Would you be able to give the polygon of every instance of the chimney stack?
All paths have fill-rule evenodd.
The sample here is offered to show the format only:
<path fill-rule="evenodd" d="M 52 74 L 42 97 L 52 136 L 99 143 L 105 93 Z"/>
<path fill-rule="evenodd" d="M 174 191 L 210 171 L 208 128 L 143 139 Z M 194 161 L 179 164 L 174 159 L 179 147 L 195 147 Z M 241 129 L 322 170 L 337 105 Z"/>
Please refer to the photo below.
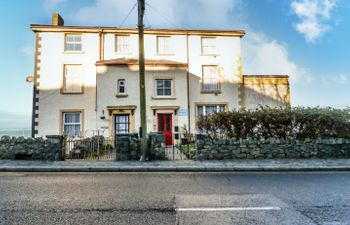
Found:
<path fill-rule="evenodd" d="M 59 13 L 53 13 L 52 16 L 52 25 L 55 26 L 64 26 L 64 21 L 62 17 L 61 17 Z"/>

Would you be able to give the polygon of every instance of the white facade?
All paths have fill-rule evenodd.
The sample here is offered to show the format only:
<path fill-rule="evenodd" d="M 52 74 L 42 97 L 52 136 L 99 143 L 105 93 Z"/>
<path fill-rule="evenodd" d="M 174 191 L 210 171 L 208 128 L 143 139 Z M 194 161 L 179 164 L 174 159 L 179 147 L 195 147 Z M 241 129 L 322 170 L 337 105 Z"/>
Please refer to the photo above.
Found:
<path fill-rule="evenodd" d="M 31 25 L 32 30 L 37 34 L 35 69 L 35 84 L 36 92 L 34 106 L 34 128 L 36 137 L 52 134 L 62 134 L 65 129 L 71 129 L 74 122 L 80 123 L 81 136 L 90 136 L 98 131 L 107 136 L 113 136 L 120 125 L 116 124 L 116 114 L 128 115 L 128 132 L 138 132 L 140 124 L 139 85 L 138 64 L 134 62 L 138 57 L 138 37 L 136 29 L 101 28 L 93 27 L 74 27 L 39 25 Z M 241 58 L 241 41 L 244 31 L 154 30 L 145 30 L 146 86 L 146 96 L 147 124 L 148 132 L 157 131 L 163 128 L 159 121 L 163 121 L 159 115 L 171 114 L 171 132 L 185 128 L 196 133 L 196 117 L 206 108 L 208 112 L 216 106 L 229 110 L 244 108 L 244 104 L 241 100 L 243 85 Z M 80 67 L 82 72 L 74 78 L 69 77 L 66 69 L 71 65 Z M 82 91 L 78 93 L 65 93 L 67 84 L 74 89 L 75 85 L 82 85 Z M 69 121 L 66 113 L 79 113 L 80 117 L 77 121 Z M 118 81 L 125 85 L 125 93 L 118 94 Z M 68 46 L 66 42 L 75 42 L 79 42 L 79 46 Z M 216 90 L 207 92 L 203 89 L 216 86 Z M 76 47 L 82 51 L 67 51 Z M 278 105 L 285 105 L 287 102 L 274 102 Z M 166 96 L 158 96 L 157 93 L 166 93 Z M 71 35 L 78 38 L 66 37 Z M 118 52 L 119 47 L 123 52 Z M 171 88 L 167 86 L 171 82 Z"/>

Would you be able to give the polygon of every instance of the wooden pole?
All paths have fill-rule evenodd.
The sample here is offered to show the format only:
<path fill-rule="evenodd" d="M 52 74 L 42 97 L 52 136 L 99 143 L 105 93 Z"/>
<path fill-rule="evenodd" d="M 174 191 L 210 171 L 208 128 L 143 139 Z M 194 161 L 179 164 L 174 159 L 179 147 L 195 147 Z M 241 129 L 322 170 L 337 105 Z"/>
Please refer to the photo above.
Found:
<path fill-rule="evenodd" d="M 145 6 L 145 1 L 143 0 L 138 0 L 138 24 L 139 46 L 139 72 L 140 100 L 140 108 L 141 130 L 140 128 L 141 147 L 142 155 L 140 161 L 142 161 L 146 160 L 147 154 L 147 132 L 146 111 L 146 107 L 145 84 L 145 67 L 144 44 L 144 26 L 143 21 Z"/>

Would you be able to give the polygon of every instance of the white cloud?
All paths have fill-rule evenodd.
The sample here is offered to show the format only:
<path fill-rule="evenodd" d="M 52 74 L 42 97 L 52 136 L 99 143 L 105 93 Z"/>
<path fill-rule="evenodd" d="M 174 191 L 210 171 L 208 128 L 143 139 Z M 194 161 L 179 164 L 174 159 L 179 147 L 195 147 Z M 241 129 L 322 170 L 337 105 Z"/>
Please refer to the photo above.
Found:
<path fill-rule="evenodd" d="M 146 14 L 145 23 L 154 27 L 171 27 L 185 25 L 191 27 L 216 27 L 218 23 L 228 25 L 233 24 L 229 19 L 229 12 L 239 5 L 241 0 L 193 0 L 189 1 L 181 0 L 148 0 L 146 3 Z M 96 0 L 96 2 L 92 5 L 79 9 L 72 19 L 75 19 L 77 23 L 92 25 L 100 25 L 119 26 L 130 10 L 136 1 L 114 0 Z M 137 6 L 124 25 L 135 27 L 137 22 Z"/>
<path fill-rule="evenodd" d="M 292 12 L 297 15 L 300 20 L 301 21 L 294 26 L 296 30 L 301 33 L 305 36 L 306 41 L 313 42 L 322 36 L 326 32 L 330 29 L 329 25 L 323 23 L 331 18 L 331 12 L 336 5 L 334 0 L 296 0 L 291 3 Z"/>
<path fill-rule="evenodd" d="M 108 26 L 118 26 L 122 21 L 136 1 L 114 0 L 96 0 L 96 2 L 92 5 L 81 8 L 74 14 L 72 19 L 79 23 L 87 25 L 100 25 L 102 24 Z M 134 21 L 135 25 L 136 17 L 136 10 L 134 10 L 134 14 L 130 16 Z"/>
<path fill-rule="evenodd" d="M 20 51 L 26 55 L 31 56 L 33 56 L 34 52 L 34 47 L 32 46 L 26 46 L 20 49 Z"/>
<path fill-rule="evenodd" d="M 264 35 L 259 33 L 249 32 L 243 40 L 243 51 L 246 55 L 243 55 L 243 69 L 244 74 L 251 74 L 274 75 L 289 75 L 292 82 L 302 81 L 308 83 L 309 83 L 314 79 L 313 76 L 304 69 L 300 67 L 294 62 L 289 58 L 287 46 L 275 40 L 271 40 Z"/>
<path fill-rule="evenodd" d="M 348 80 L 348 76 L 344 74 L 339 74 L 333 77 L 333 81 L 334 81 L 340 84 L 347 84 Z"/>

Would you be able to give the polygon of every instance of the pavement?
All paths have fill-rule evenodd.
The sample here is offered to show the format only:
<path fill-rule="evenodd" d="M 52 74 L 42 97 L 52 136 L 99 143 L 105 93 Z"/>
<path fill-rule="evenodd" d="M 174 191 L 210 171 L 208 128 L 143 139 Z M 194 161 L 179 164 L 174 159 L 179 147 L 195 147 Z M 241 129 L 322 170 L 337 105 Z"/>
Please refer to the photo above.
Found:
<path fill-rule="evenodd" d="M 350 171 L 350 159 L 278 159 L 266 160 L 227 160 L 215 161 L 217 160 L 207 161 L 179 160 L 169 161 L 148 161 L 144 162 L 132 161 L 100 161 L 78 160 L 72 160 L 51 162 L 45 161 L 22 161 L 0 160 L 0 172 L 211 172 L 224 172 L 263 171 Z"/>

